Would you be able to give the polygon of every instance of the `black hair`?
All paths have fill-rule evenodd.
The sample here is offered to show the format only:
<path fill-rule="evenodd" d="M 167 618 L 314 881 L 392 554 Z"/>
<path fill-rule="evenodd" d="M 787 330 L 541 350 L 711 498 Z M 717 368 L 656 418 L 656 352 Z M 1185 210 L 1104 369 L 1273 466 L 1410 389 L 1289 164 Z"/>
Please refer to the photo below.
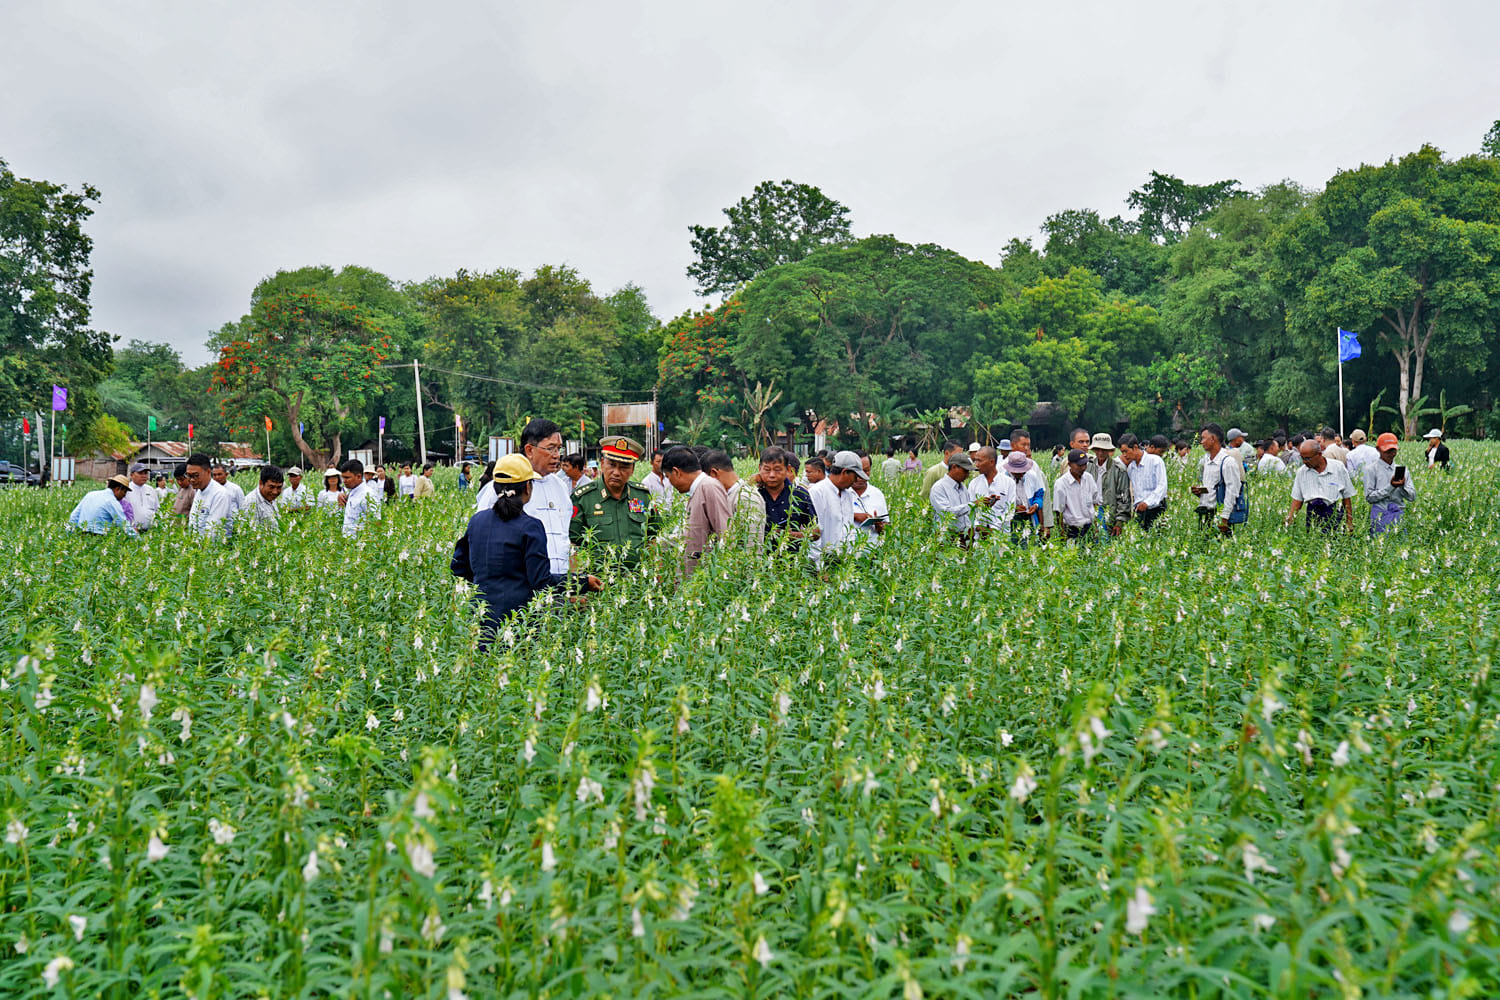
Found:
<path fill-rule="evenodd" d="M 1010 439 L 1014 448 L 1015 441 L 1023 439 L 1029 443 L 1032 439 L 1030 432 L 1025 428 L 1016 428 L 1011 432 Z"/>
<path fill-rule="evenodd" d="M 551 437 L 561 433 L 559 426 L 553 422 L 544 418 L 534 418 L 525 425 L 522 431 L 520 439 L 520 446 L 523 452 L 527 446 L 534 445 Z"/>
<path fill-rule="evenodd" d="M 583 470 L 586 464 L 583 454 L 577 453 L 571 453 L 562 458 L 563 464 L 576 469 Z"/>
<path fill-rule="evenodd" d="M 885 450 L 884 454 L 885 454 L 887 458 L 892 458 L 895 454 L 895 450 L 893 446 L 888 446 Z"/>
<path fill-rule="evenodd" d="M 1088 437 L 1089 433 L 1086 428 L 1076 427 L 1070 431 L 1069 437 L 1069 441 L 1081 434 Z"/>
<path fill-rule="evenodd" d="M 187 462 L 178 462 L 173 469 L 173 477 L 179 479 L 186 477 Z"/>
<path fill-rule="evenodd" d="M 433 463 L 425 463 L 422 468 L 423 473 L 433 471 L 435 467 Z"/>
<path fill-rule="evenodd" d="M 1188 441 L 1182 438 L 1178 438 L 1172 442 L 1172 448 L 1189 448 L 1191 447 Z"/>
<path fill-rule="evenodd" d="M 1129 431 L 1120 436 L 1118 443 L 1118 447 L 1122 449 L 1128 447 L 1134 448 L 1139 447 L 1140 442 L 1137 436 Z"/>
<path fill-rule="evenodd" d="M 259 476 L 259 483 L 264 484 L 270 482 L 284 482 L 284 477 L 283 470 L 273 465 L 268 465 L 261 468 Z"/>
<path fill-rule="evenodd" d="M 496 498 L 492 508 L 498 519 L 502 521 L 510 521 L 521 515 L 530 493 L 531 487 L 530 480 L 519 483 L 505 483 L 495 482 Z"/>
<path fill-rule="evenodd" d="M 1172 442 L 1164 435 L 1158 434 L 1151 437 L 1149 441 L 1150 445 L 1164 450 L 1172 446 Z"/>
<path fill-rule="evenodd" d="M 462 463 L 461 468 L 462 471 L 467 472 L 472 468 L 472 463 L 466 461 Z M 433 467 L 430 463 L 423 468 L 431 468 Z"/>
<path fill-rule="evenodd" d="M 785 458 L 785 463 L 793 474 L 795 476 L 799 470 L 801 464 L 800 460 L 795 454 L 788 451 Z"/>
<path fill-rule="evenodd" d="M 827 470 L 827 464 L 823 458 L 814 455 L 806 460 L 805 467 L 810 469 L 815 467 L 822 471 L 826 474 Z"/>
<path fill-rule="evenodd" d="M 1307 439 L 1304 435 L 1299 433 L 1293 436 L 1288 443 L 1294 447 L 1299 447 Z"/>
<path fill-rule="evenodd" d="M 687 473 L 697 472 L 701 470 L 700 460 L 694 449 L 680 446 L 673 448 L 664 455 L 661 469 L 664 473 L 676 470 Z"/>
<path fill-rule="evenodd" d="M 941 450 L 944 452 L 957 449 L 962 449 L 963 446 L 957 442 L 951 439 L 944 439 Z"/>
<path fill-rule="evenodd" d="M 412 468 L 414 463 L 409 462 L 401 463 L 401 468 Z"/>
<path fill-rule="evenodd" d="M 918 452 L 916 448 L 908 448 L 906 450 L 908 454 L 914 458 L 918 456 Z"/>
<path fill-rule="evenodd" d="M 1273 440 L 1268 438 L 1267 439 L 1263 439 L 1257 442 L 1256 447 L 1262 450 L 1269 450 Z"/>
<path fill-rule="evenodd" d="M 1332 440 L 1336 438 L 1337 434 L 1331 426 L 1325 426 L 1320 430 L 1318 431 L 1317 436 Z"/>
<path fill-rule="evenodd" d="M 722 470 L 734 471 L 733 462 L 724 450 L 711 450 L 702 461 L 702 470 L 710 474 Z"/>
<path fill-rule="evenodd" d="M 794 457 L 787 450 L 777 446 L 770 446 L 763 451 L 759 459 L 760 464 L 773 464 L 777 463 L 791 465 L 794 461 Z"/>
<path fill-rule="evenodd" d="M 354 459 L 348 459 L 338 466 L 339 472 L 363 475 L 364 471 L 364 467 L 362 462 Z"/>
<path fill-rule="evenodd" d="M 383 491 L 387 498 L 394 497 L 397 492 L 397 488 L 395 479 L 388 477 L 384 481 Z"/>
<path fill-rule="evenodd" d="M 195 466 L 206 470 L 210 470 L 216 465 L 207 454 L 199 452 L 190 455 L 182 467 L 185 475 L 186 466 Z"/>
<path fill-rule="evenodd" d="M 1201 426 L 1200 431 L 1208 433 L 1214 436 L 1222 447 L 1225 440 L 1224 431 L 1222 427 L 1216 423 L 1211 422 Z"/>
<path fill-rule="evenodd" d="M 654 459 L 659 456 L 664 456 L 665 453 L 663 449 L 659 448 L 654 448 L 651 454 L 651 458 Z"/>

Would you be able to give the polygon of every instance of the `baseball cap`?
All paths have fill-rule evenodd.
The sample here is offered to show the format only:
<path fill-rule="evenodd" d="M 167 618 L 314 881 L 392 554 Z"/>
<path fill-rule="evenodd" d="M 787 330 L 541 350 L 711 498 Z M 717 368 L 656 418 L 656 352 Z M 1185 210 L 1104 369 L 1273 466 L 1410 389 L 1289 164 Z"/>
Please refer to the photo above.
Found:
<path fill-rule="evenodd" d="M 293 466 L 285 470 L 285 474 L 289 476 L 301 476 L 304 474 L 302 469 L 298 466 Z"/>
<path fill-rule="evenodd" d="M 1425 439 L 1437 439 L 1443 436 L 1441 429 L 1433 428 L 1427 432 L 1424 436 Z"/>
<path fill-rule="evenodd" d="M 1100 432 L 1093 435 L 1091 442 L 1090 448 L 1095 449 L 1114 450 L 1114 444 L 1111 437 L 1108 433 Z"/>
<path fill-rule="evenodd" d="M 1376 449 L 1382 452 L 1399 447 L 1399 440 L 1395 434 L 1387 432 L 1379 435 L 1376 441 Z"/>
<path fill-rule="evenodd" d="M 1366 432 L 1362 429 L 1355 429 L 1350 436 L 1350 440 L 1357 444 L 1365 442 L 1367 438 Z"/>
<path fill-rule="evenodd" d="M 830 471 L 853 471 L 861 478 L 868 481 L 869 477 L 864 471 L 862 461 L 854 451 L 843 450 L 836 453 L 832 460 Z"/>
<path fill-rule="evenodd" d="M 1075 463 L 1086 463 L 1088 459 L 1088 455 L 1085 451 L 1078 449 L 1071 449 L 1067 454 L 1067 459 L 1070 464 Z"/>
<path fill-rule="evenodd" d="M 493 478 L 497 483 L 513 484 L 520 483 L 540 478 L 532 467 L 531 462 L 523 455 L 514 453 L 505 456 L 496 462 L 493 472 Z"/>
<path fill-rule="evenodd" d="M 959 452 L 950 457 L 947 461 L 947 466 L 950 468 L 956 467 L 964 469 L 968 471 L 975 471 L 975 465 L 968 455 L 962 452 Z"/>
<path fill-rule="evenodd" d="M 149 467 L 140 462 L 130 463 L 128 471 L 131 475 L 138 472 L 150 472 Z"/>
<path fill-rule="evenodd" d="M 1231 428 L 1227 433 L 1227 440 L 1232 440 L 1236 438 L 1242 438 L 1246 436 L 1244 431 L 1237 427 L 1235 428 Z"/>

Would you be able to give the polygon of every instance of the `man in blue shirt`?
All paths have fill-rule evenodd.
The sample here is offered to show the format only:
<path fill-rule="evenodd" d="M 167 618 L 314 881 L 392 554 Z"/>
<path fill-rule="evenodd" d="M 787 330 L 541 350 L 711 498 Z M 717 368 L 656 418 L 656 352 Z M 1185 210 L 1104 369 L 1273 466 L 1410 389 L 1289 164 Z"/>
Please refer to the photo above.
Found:
<path fill-rule="evenodd" d="M 116 475 L 107 480 L 105 488 L 87 493 L 73 509 L 69 519 L 71 529 L 105 536 L 113 527 L 119 527 L 130 537 L 137 537 L 137 532 L 127 517 L 121 502 L 130 486 L 128 481 L 123 475 Z"/>

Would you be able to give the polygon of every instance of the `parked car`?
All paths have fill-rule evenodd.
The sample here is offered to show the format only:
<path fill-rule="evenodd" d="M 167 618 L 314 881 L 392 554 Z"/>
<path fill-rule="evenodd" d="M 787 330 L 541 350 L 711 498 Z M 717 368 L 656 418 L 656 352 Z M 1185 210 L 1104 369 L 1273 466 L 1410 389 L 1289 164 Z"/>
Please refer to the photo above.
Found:
<path fill-rule="evenodd" d="M 35 486 L 40 484 L 40 474 L 29 472 L 22 467 L 5 461 L 0 461 L 0 486 L 7 485 L 26 485 Z"/>

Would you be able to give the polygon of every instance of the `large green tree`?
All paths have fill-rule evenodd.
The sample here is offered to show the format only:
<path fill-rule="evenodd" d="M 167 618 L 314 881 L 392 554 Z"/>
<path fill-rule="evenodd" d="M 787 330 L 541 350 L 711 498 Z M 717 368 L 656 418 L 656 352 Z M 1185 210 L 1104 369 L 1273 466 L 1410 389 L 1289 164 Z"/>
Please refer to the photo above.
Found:
<path fill-rule="evenodd" d="M 849 210 L 816 187 L 785 180 L 779 183 L 768 181 L 758 184 L 750 195 L 722 211 L 728 221 L 723 227 L 691 226 L 691 245 L 696 259 L 687 269 L 688 276 L 696 281 L 702 294 L 725 293 L 734 291 L 771 267 L 801 260 L 820 247 L 850 240 Z"/>
<path fill-rule="evenodd" d="M 88 184 L 76 192 L 53 182 L 18 177 L 0 158 L 0 413 L 12 416 L 49 410 L 53 383 L 64 385 L 70 392 L 65 420 L 73 424 L 75 451 L 88 447 L 90 428 L 102 412 L 94 388 L 108 375 L 112 360 L 111 336 L 90 328 L 91 253 L 92 241 L 83 228 L 100 193 Z"/>
<path fill-rule="evenodd" d="M 1280 282 L 1289 299 L 1289 323 L 1303 350 L 1323 358 L 1331 373 L 1336 330 L 1341 327 L 1363 333 L 1365 345 L 1386 353 L 1397 363 L 1397 406 L 1408 436 L 1418 429 L 1412 402 L 1427 392 L 1426 373 L 1430 362 L 1442 373 L 1473 373 L 1487 362 L 1486 341 L 1500 321 L 1500 160 L 1478 155 L 1447 161 L 1436 148 L 1426 146 L 1397 160 L 1338 173 L 1321 194 L 1281 231 L 1273 246 Z"/>

